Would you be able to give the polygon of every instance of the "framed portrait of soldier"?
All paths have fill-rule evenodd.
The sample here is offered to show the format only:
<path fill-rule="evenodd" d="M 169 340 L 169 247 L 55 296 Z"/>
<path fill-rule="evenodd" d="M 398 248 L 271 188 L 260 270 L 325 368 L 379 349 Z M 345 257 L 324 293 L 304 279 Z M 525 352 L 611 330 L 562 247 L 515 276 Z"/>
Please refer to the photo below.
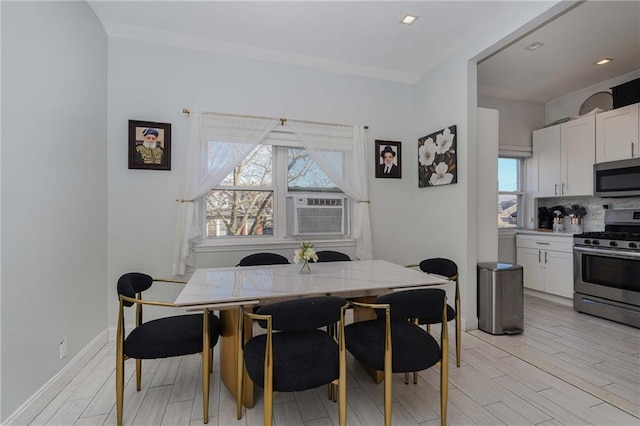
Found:
<path fill-rule="evenodd" d="M 401 178 L 401 142 L 377 140 L 375 142 L 375 178 Z"/>
<path fill-rule="evenodd" d="M 169 123 L 129 120 L 128 169 L 171 170 L 171 124 Z"/>

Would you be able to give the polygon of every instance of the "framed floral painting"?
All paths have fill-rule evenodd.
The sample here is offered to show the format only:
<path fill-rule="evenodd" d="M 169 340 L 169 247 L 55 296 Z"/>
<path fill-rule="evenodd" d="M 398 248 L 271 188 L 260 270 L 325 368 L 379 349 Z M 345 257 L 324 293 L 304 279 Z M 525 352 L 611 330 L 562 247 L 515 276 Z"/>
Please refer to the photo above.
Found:
<path fill-rule="evenodd" d="M 456 126 L 454 125 L 418 139 L 418 167 L 419 187 L 429 187 L 457 183 L 457 160 L 456 151 L 457 147 L 456 132 Z"/>

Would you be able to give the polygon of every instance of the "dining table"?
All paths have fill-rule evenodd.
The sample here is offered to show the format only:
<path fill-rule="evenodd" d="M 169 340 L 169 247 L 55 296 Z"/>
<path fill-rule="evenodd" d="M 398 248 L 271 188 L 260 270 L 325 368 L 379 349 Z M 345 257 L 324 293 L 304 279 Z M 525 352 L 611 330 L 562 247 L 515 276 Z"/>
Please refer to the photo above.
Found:
<path fill-rule="evenodd" d="M 398 290 L 446 284 L 447 279 L 383 260 L 369 260 L 315 263 L 310 264 L 311 272 L 302 273 L 298 264 L 206 268 L 196 269 L 174 302 L 177 307 L 189 310 L 219 310 L 221 323 L 220 344 L 220 375 L 224 385 L 236 398 L 239 349 L 239 337 L 238 327 L 242 308 L 305 297 L 333 295 L 363 301 L 371 301 L 377 296 Z M 253 384 L 245 373 L 243 397 L 243 406 L 254 407 Z M 246 322 L 244 329 L 245 340 L 252 336 L 251 322 Z M 203 349 L 209 349 L 209 340 L 204 338 Z M 366 317 L 354 315 L 354 320 L 361 320 Z"/>

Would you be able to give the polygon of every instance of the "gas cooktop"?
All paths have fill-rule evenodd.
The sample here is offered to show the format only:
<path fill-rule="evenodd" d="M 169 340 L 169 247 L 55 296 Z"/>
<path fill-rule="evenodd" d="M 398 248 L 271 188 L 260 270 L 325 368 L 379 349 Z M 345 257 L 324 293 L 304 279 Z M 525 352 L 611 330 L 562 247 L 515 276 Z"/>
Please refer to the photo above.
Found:
<path fill-rule="evenodd" d="M 587 232 L 580 234 L 574 235 L 574 246 L 592 246 L 613 249 L 640 251 L 640 210 L 607 210 L 605 213 L 605 230 L 600 232 Z"/>

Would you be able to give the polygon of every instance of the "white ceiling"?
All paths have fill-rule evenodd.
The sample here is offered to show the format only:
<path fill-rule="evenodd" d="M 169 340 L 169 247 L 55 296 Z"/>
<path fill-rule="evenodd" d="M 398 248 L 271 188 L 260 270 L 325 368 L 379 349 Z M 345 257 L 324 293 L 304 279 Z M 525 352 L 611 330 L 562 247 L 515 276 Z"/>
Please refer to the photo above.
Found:
<path fill-rule="evenodd" d="M 356 1 L 295 2 L 247 1 L 90 1 L 89 2 L 110 37 L 119 37 L 204 50 L 269 61 L 299 65 L 407 83 L 415 83 L 421 75 L 486 31 L 507 20 L 512 12 L 533 8 L 532 3 L 525 1 L 421 1 L 404 2 Z M 626 2 L 605 2 L 607 6 L 591 8 L 591 2 L 582 5 L 560 18 L 570 20 L 559 29 L 550 30 L 545 27 L 539 31 L 543 47 L 526 55 L 520 46 L 523 40 L 479 65 L 479 90 L 488 95 L 541 102 L 612 77 L 640 68 L 640 1 Z M 588 65 L 602 56 L 616 57 L 611 67 L 596 70 Z M 408 13 L 420 16 L 413 26 L 400 25 L 399 21 Z"/>
<path fill-rule="evenodd" d="M 544 103 L 555 98 L 621 75 L 640 69 L 640 1 L 590 1 L 583 3 L 478 65 L 478 94 L 508 99 L 530 101 Z M 615 58 L 613 62 L 602 66 L 593 65 L 596 61 L 605 57 Z M 523 49 L 535 42 L 543 42 L 543 46 L 533 51 Z"/>

